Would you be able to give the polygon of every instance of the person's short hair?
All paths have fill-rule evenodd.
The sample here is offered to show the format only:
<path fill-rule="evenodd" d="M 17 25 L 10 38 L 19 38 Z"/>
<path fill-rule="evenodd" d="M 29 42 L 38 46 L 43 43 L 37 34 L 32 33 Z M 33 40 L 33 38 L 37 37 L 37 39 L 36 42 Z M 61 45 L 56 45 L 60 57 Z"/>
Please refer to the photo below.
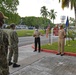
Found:
<path fill-rule="evenodd" d="M 63 25 L 60 25 L 61 28 L 63 28 Z"/>
<path fill-rule="evenodd" d="M 15 24 L 13 22 L 10 26 L 10 28 L 16 27 L 15 26 Z"/>

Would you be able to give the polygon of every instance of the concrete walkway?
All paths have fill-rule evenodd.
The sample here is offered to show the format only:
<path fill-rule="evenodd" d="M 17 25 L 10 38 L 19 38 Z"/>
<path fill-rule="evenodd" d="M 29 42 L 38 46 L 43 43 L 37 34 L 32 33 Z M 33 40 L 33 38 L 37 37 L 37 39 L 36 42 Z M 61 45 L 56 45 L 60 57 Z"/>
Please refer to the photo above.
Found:
<path fill-rule="evenodd" d="M 33 44 L 19 47 L 19 59 L 18 64 L 22 65 L 18 68 L 14 68 L 11 66 L 9 67 L 10 75 L 76 75 L 76 57 L 70 56 L 65 56 L 67 55 L 63 56 L 62 56 L 50 53 L 43 52 L 39 53 L 37 52 L 33 52 L 33 48 L 31 47 L 32 45 Z"/>

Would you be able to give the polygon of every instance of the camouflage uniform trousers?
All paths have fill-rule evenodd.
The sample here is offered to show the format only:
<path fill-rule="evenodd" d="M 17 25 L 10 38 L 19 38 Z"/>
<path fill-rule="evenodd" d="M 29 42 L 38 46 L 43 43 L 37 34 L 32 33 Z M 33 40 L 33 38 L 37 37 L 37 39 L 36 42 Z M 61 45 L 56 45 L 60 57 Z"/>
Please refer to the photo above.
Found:
<path fill-rule="evenodd" d="M 0 75 L 9 75 L 9 66 L 8 65 L 6 51 L 5 53 L 4 47 L 0 47 Z"/>
<path fill-rule="evenodd" d="M 15 45 L 11 45 L 9 49 L 9 56 L 8 59 L 10 63 L 12 59 L 12 55 L 13 57 L 13 63 L 17 63 L 18 59 L 18 44 L 13 44 Z"/>
<path fill-rule="evenodd" d="M 8 54 L 8 45 L 5 45 L 5 48 L 6 52 L 5 50 L 7 56 Z"/>

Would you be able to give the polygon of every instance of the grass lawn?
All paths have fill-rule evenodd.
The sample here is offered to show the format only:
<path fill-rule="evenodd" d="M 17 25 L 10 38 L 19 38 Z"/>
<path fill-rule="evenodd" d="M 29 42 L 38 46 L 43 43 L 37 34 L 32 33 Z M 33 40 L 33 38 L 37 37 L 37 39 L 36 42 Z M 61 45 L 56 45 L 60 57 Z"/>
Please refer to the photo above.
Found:
<path fill-rule="evenodd" d="M 16 31 L 18 35 L 18 37 L 22 37 L 29 36 L 33 36 L 34 30 L 30 30 L 21 29 L 17 30 Z M 11 29 L 5 29 L 4 31 L 9 34 L 10 30 Z M 45 31 L 43 30 L 38 30 L 43 34 L 45 34 Z"/>
<path fill-rule="evenodd" d="M 33 36 L 32 35 L 34 31 L 32 30 L 26 30 L 22 29 L 24 30 L 20 29 L 22 30 L 17 30 L 17 33 L 19 37 L 29 36 Z"/>
<path fill-rule="evenodd" d="M 17 33 L 19 37 L 30 36 L 32 36 L 34 32 L 34 30 L 26 30 L 22 29 L 24 30 L 20 29 L 22 30 L 17 30 Z M 39 30 L 43 35 L 45 33 L 44 30 Z"/>
<path fill-rule="evenodd" d="M 65 45 L 65 49 L 64 47 L 65 52 L 71 52 L 76 53 L 76 40 L 72 41 L 73 40 L 70 40 L 70 44 L 69 45 L 67 40 L 66 44 L 68 45 Z M 56 42 L 51 45 L 46 44 L 41 46 L 42 49 L 54 50 L 58 50 L 58 42 Z"/>

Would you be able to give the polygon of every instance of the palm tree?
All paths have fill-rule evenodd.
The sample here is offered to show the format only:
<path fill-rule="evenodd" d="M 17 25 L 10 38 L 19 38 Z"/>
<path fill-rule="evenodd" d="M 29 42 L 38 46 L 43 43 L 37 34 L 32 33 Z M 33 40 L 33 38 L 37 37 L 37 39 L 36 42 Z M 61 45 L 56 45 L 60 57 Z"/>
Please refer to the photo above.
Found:
<path fill-rule="evenodd" d="M 41 15 L 45 18 L 47 18 L 48 14 L 48 12 L 46 6 L 41 7 L 41 8 L 40 12 L 41 10 Z"/>
<path fill-rule="evenodd" d="M 69 7 L 70 5 L 71 9 L 71 11 L 74 7 L 75 19 L 75 27 L 76 25 L 76 0 L 59 0 L 59 2 L 62 2 L 62 9 L 66 8 L 64 7 Z"/>
<path fill-rule="evenodd" d="M 55 14 L 58 13 L 54 11 L 54 9 L 50 10 L 49 14 L 49 18 L 53 20 L 53 24 L 54 23 L 54 19 L 55 19 L 57 15 Z"/>

